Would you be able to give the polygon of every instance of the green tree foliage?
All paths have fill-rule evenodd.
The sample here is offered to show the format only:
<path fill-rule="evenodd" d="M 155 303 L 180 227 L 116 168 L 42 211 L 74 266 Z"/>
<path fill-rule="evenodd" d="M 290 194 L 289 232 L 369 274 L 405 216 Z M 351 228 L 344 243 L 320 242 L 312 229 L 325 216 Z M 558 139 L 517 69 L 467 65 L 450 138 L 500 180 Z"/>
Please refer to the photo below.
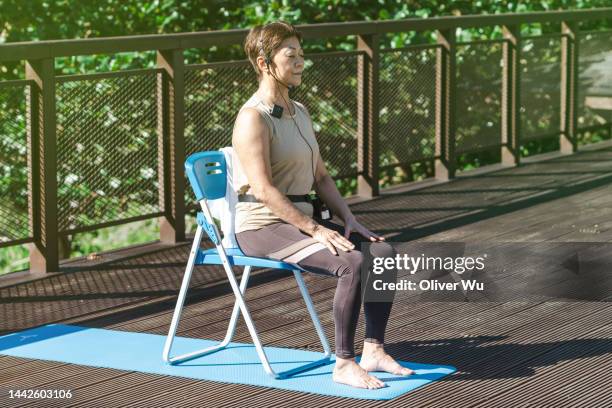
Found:
<path fill-rule="evenodd" d="M 283 19 L 295 24 L 323 23 L 328 22 L 399 19 L 419 17 L 423 18 L 447 15 L 492 14 L 535 11 L 579 9 L 611 6 L 609 0 L 554 0 L 532 1 L 499 0 L 495 1 L 385 0 L 372 1 L 350 0 L 308 0 L 298 3 L 286 0 L 262 2 L 227 0 L 211 0 L 203 2 L 168 0 L 145 1 L 141 0 L 33 0 L 29 1 L 13 0 L 0 0 L 0 42 L 10 42 L 70 39 L 187 32 L 242 28 L 279 19 Z M 240 47 L 212 47 L 207 50 L 192 51 L 191 57 L 209 61 L 243 57 Z M 120 68 L 124 65 L 144 64 L 129 57 L 110 56 L 85 61 L 88 68 Z M 309 41 L 304 45 L 310 50 L 350 46 L 346 38 L 330 38 L 325 40 Z M 415 33 L 404 33 L 387 37 L 384 46 L 395 47 L 400 46 L 415 37 Z M 465 39 L 479 38 L 497 29 L 481 29 L 464 31 Z M 13 77 L 22 77 L 21 64 L 5 66 L 3 71 Z M 75 69 L 74 59 L 68 59 L 64 64 Z M 58 69 L 67 68 L 60 63 Z"/>

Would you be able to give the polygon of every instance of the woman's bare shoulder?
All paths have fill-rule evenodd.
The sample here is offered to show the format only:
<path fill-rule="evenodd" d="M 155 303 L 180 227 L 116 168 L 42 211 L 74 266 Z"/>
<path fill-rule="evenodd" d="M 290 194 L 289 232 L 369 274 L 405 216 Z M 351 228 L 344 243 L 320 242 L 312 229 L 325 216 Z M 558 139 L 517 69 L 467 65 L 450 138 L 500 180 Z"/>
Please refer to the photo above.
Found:
<path fill-rule="evenodd" d="M 237 140 L 248 142 L 252 142 L 256 140 L 260 140 L 261 138 L 270 136 L 270 130 L 268 125 L 260 112 L 255 107 L 244 107 L 239 113 L 236 119 L 233 135 L 233 143 Z"/>
<path fill-rule="evenodd" d="M 245 107 L 241 109 L 236 118 L 236 123 L 245 124 L 250 124 L 265 123 L 265 122 L 260 112 L 254 107 Z"/>

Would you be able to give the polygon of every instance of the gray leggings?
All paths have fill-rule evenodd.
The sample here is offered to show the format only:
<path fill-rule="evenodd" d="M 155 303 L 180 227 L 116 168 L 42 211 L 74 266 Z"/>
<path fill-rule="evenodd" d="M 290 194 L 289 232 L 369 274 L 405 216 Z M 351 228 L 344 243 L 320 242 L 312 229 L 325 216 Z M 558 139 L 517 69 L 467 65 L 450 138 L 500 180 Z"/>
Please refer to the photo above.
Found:
<path fill-rule="evenodd" d="M 357 233 L 351 233 L 349 240 L 355 245 L 355 249 L 347 252 L 337 249 L 338 255 L 333 255 L 328 249 L 320 250 L 298 262 L 300 266 L 309 271 L 320 274 L 335 276 L 339 278 L 333 302 L 333 311 L 335 326 L 335 347 L 337 356 L 343 358 L 351 358 L 355 356 L 354 345 L 354 339 L 361 306 L 361 275 L 360 270 L 363 256 L 360 250 L 360 243 L 367 240 Z M 303 233 L 296 227 L 288 223 L 280 222 L 268 225 L 260 229 L 246 231 L 236 234 L 236 239 L 241 249 L 246 255 L 255 256 L 264 256 L 310 236 Z M 393 302 L 364 302 L 365 322 L 365 341 L 375 343 L 383 344 L 385 331 Z M 377 256 L 394 256 L 393 248 L 389 244 L 382 242 L 371 244 L 377 247 L 376 252 Z M 326 227 L 337 231 L 343 235 L 344 227 L 329 221 L 317 219 L 317 222 Z"/>

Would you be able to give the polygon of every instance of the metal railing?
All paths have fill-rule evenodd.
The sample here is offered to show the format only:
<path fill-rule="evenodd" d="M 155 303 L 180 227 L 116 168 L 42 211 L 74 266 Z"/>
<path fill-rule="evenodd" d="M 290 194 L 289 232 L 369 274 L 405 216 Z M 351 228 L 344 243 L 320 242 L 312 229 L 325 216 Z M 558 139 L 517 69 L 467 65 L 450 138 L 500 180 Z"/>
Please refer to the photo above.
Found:
<path fill-rule="evenodd" d="M 4 174 L 15 175 L 0 202 L 0 247 L 31 243 L 31 273 L 59 270 L 58 246 L 61 236 L 159 216 L 161 241 L 174 242 L 185 240 L 185 216 L 190 210 L 191 194 L 186 191 L 183 164 L 186 156 L 196 151 L 214 149 L 230 144 L 232 127 L 238 109 L 257 87 L 248 61 L 185 65 L 184 49 L 240 44 L 249 30 L 229 30 L 211 32 L 0 44 L 0 61 L 25 61 L 25 80 L 0 82 L 0 123 L 3 134 Z M 320 24 L 298 26 L 305 39 L 357 35 L 356 50 L 307 55 L 307 79 L 292 97 L 306 104 L 313 118 L 321 152 L 334 178 L 356 182 L 358 195 L 369 197 L 378 195 L 381 170 L 398 167 L 409 169 L 411 164 L 426 161 L 433 163 L 435 178 L 454 178 L 459 154 L 499 148 L 502 164 L 519 165 L 521 145 L 530 141 L 557 136 L 562 153 L 576 152 L 583 132 L 611 128 L 609 117 L 605 120 L 582 95 L 590 88 L 588 77 L 581 74 L 582 64 L 599 64 L 606 52 L 612 52 L 612 31 L 580 32 L 579 22 L 612 18 L 612 8 L 592 10 Z M 54 65 L 57 58 L 76 55 L 112 54 L 139 51 L 157 51 L 157 68 L 77 75 L 56 75 Z M 391 32 L 436 31 L 437 43 L 389 49 L 381 47 L 381 37 Z M 457 42 L 456 29 L 501 26 L 504 38 Z M 521 37 L 521 25 L 533 23 L 559 23 L 559 34 Z"/>

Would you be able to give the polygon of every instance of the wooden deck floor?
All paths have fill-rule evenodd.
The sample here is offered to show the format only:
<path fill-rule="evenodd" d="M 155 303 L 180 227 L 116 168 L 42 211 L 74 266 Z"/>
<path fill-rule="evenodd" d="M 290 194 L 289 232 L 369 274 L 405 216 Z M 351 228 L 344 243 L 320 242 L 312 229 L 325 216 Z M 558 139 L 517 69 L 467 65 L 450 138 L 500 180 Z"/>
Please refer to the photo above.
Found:
<path fill-rule="evenodd" d="M 358 401 L 249 386 L 226 384 L 0 356 L 0 406 L 89 407 L 294 407 L 298 406 L 353 407 L 612 407 L 612 294 L 604 293 L 587 301 L 568 299 L 545 302 L 396 302 L 387 333 L 388 351 L 397 358 L 427 363 L 452 364 L 460 369 L 454 375 L 390 401 Z M 487 242 L 495 241 L 540 242 L 612 242 L 612 148 L 604 148 L 490 173 L 460 177 L 453 182 L 433 185 L 422 189 L 389 191 L 380 198 L 351 205 L 354 212 L 365 224 L 392 240 Z M 161 334 L 167 332 L 188 252 L 188 245 L 171 246 L 155 245 L 131 253 L 127 259 L 112 253 L 101 262 L 85 261 L 64 264 L 65 273 L 0 289 L 0 330 L 2 334 L 53 322 Z M 299 295 L 291 275 L 280 271 L 257 271 L 251 281 L 247 297 L 265 344 L 318 350 L 318 342 L 304 309 L 294 307 Z M 190 296 L 179 332 L 181 336 L 222 339 L 232 298 L 221 270 L 201 266 L 194 275 Z M 333 343 L 332 300 L 336 279 L 307 274 L 305 278 L 328 336 Z M 7 389 L 73 389 L 72 400 L 8 400 Z M 237 329 L 235 341 L 250 341 L 243 323 Z M 361 319 L 356 338 L 363 338 L 363 328 Z"/>

